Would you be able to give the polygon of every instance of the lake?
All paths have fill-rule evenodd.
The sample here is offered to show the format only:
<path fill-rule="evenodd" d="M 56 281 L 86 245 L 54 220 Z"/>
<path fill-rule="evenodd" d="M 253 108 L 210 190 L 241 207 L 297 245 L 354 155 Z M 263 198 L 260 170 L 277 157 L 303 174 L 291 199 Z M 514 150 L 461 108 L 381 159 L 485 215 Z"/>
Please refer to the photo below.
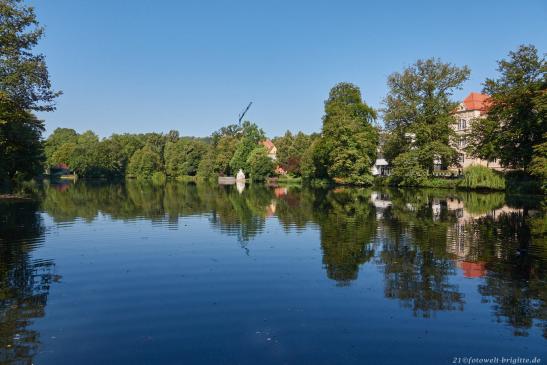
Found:
<path fill-rule="evenodd" d="M 541 197 L 472 193 L 447 190 L 382 190 L 349 188 L 317 189 L 260 185 L 220 186 L 202 183 L 170 183 L 160 187 L 135 181 L 115 184 L 95 183 L 46 184 L 33 202 L 0 202 L 0 364 L 398 364 L 402 363 L 451 364 L 466 358 L 537 358 L 547 362 L 547 218 Z"/>

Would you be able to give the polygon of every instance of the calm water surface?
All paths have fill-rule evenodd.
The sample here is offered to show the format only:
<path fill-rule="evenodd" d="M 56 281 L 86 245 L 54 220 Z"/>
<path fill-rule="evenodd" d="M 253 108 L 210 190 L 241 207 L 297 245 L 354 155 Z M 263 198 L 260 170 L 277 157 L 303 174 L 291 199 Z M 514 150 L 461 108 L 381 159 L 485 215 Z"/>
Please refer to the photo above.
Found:
<path fill-rule="evenodd" d="M 345 188 L 322 190 L 247 185 L 244 190 L 216 185 L 172 183 L 158 187 L 134 182 L 123 184 L 46 185 L 35 202 L 0 202 L 0 364 L 394 364 L 401 363 L 452 364 L 454 357 L 537 357 L 547 363 L 547 220 L 541 198 L 431 190 L 385 191 Z"/>

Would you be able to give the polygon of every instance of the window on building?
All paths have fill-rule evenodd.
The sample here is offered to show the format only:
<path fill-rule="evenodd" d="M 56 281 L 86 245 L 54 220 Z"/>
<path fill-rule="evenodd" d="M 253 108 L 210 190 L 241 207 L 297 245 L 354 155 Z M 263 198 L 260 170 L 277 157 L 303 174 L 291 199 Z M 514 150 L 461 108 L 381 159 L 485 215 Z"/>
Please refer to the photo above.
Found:
<path fill-rule="evenodd" d="M 465 155 L 464 153 L 460 153 L 459 156 L 459 160 L 462 165 L 465 161 Z"/>
<path fill-rule="evenodd" d="M 461 148 L 465 148 L 466 146 L 466 137 L 464 136 L 460 138 L 459 143 L 459 147 Z"/>
<path fill-rule="evenodd" d="M 464 119 L 460 119 L 458 123 L 458 129 L 461 130 L 465 130 L 467 126 L 467 121 Z"/>

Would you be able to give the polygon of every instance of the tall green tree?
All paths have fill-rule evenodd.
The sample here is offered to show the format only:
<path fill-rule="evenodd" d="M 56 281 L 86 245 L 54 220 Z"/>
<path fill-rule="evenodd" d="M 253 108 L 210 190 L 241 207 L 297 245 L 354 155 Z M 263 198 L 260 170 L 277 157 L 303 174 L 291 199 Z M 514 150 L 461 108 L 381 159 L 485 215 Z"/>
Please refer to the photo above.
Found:
<path fill-rule="evenodd" d="M 452 146 L 455 135 L 451 126 L 454 122 L 453 112 L 457 104 L 450 99 L 455 90 L 461 89 L 463 82 L 468 79 L 470 72 L 467 66 L 458 67 L 435 58 L 425 60 L 419 60 L 413 65 L 400 72 L 395 72 L 388 77 L 389 92 L 384 100 L 385 107 L 383 117 L 388 134 L 383 151 L 385 156 L 390 162 L 394 162 L 397 156 L 412 150 L 419 150 L 414 153 L 423 169 L 432 172 L 435 160 L 440 160 L 444 168 L 457 163 L 457 152 Z M 403 158 L 398 161 L 405 161 L 409 158 Z"/>
<path fill-rule="evenodd" d="M 54 100 L 60 93 L 52 89 L 44 56 L 33 52 L 33 48 L 37 45 L 43 34 L 43 29 L 38 22 L 33 8 L 25 5 L 21 0 L 2 0 L 0 4 L 0 154 L 2 158 L 0 165 L 1 178 L 11 179 L 17 174 L 26 178 L 34 175 L 40 170 L 40 166 L 43 160 L 43 153 L 40 142 L 42 133 L 44 129 L 43 123 L 30 113 L 34 111 L 50 111 L 55 109 Z"/>
<path fill-rule="evenodd" d="M 318 148 L 323 150 L 328 177 L 342 183 L 359 184 L 366 185 L 372 182 L 371 168 L 375 161 L 379 137 L 376 128 L 371 124 L 376 117 L 376 112 L 362 101 L 360 89 L 355 85 L 348 83 L 339 83 L 332 88 L 328 98 L 325 102 L 325 113 L 323 120 L 322 136 Z"/>
<path fill-rule="evenodd" d="M 547 131 L 546 113 L 547 109 L 547 63 L 545 57 L 539 56 L 536 48 L 531 45 L 521 45 L 517 50 L 509 53 L 509 57 L 498 62 L 499 77 L 495 79 L 486 79 L 483 91 L 490 96 L 488 114 L 487 119 L 479 119 L 472 124 L 471 132 L 468 137 L 469 153 L 480 158 L 489 159 L 497 158 L 503 166 L 528 170 L 534 155 L 534 146 L 542 144 L 545 140 L 544 135 Z"/>

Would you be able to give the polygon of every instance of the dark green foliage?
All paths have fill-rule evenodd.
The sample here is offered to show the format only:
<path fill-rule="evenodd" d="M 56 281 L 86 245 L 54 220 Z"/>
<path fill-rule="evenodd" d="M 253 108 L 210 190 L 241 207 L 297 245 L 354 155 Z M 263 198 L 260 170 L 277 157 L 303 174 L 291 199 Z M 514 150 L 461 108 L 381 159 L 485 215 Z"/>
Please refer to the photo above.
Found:
<path fill-rule="evenodd" d="M 545 190 L 542 190 L 542 181 L 535 176 L 532 176 L 528 173 L 522 170 L 513 170 L 505 173 L 506 187 L 507 191 L 513 194 L 538 194 L 545 193 Z"/>
<path fill-rule="evenodd" d="M 41 173 L 43 160 L 43 148 L 40 141 L 41 135 L 44 129 L 43 122 L 37 119 L 33 114 L 16 108 L 11 104 L 0 99 L 0 182 L 5 179 L 8 181 L 14 179 L 18 174 L 20 179 L 29 179 Z"/>
<path fill-rule="evenodd" d="M 536 48 L 531 45 L 521 45 L 518 50 L 509 53 L 509 59 L 498 61 L 498 70 L 500 75 L 498 79 L 487 79 L 485 83 L 484 92 L 490 95 L 490 102 L 487 119 L 479 119 L 473 124 L 469 139 L 470 144 L 469 151 L 472 155 L 490 160 L 497 157 L 501 164 L 507 167 L 529 169 L 534 153 L 534 147 L 546 141 L 544 136 L 547 131 L 546 115 L 547 107 L 547 63 L 544 57 L 540 57 Z"/>
<path fill-rule="evenodd" d="M 275 167 L 274 163 L 268 155 L 266 148 L 262 146 L 258 146 L 251 152 L 247 160 L 247 164 L 249 168 L 250 178 L 256 181 L 260 181 L 272 175 Z"/>
<path fill-rule="evenodd" d="M 353 84 L 345 83 L 339 83 L 331 89 L 329 96 L 325 103 L 325 115 L 323 119 L 322 137 L 307 150 L 303 157 L 303 175 L 309 178 L 328 178 L 342 184 L 372 185 L 371 167 L 375 161 L 378 142 L 378 131 L 370 124 L 376 116 L 375 111 L 362 101 L 359 88 Z"/>

